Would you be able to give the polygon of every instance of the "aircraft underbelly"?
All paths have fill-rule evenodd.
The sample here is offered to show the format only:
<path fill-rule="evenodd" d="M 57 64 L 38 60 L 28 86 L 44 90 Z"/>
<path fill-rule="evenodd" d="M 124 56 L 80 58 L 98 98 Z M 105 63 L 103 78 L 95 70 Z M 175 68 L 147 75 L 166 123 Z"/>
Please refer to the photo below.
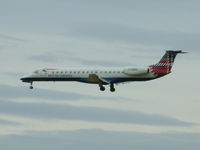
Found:
<path fill-rule="evenodd" d="M 94 82 L 87 79 L 89 78 L 81 77 L 63 78 L 65 77 L 61 78 L 54 78 L 44 77 L 38 78 L 40 77 L 36 78 L 36 77 L 34 78 L 27 78 L 23 81 L 26 82 L 41 81 L 75 81 L 87 83 L 92 83 L 97 84 L 100 82 Z M 113 83 L 117 83 L 131 81 L 145 81 L 155 79 L 151 77 L 103 77 L 101 78 L 109 83 L 105 83 L 103 84 Z"/>

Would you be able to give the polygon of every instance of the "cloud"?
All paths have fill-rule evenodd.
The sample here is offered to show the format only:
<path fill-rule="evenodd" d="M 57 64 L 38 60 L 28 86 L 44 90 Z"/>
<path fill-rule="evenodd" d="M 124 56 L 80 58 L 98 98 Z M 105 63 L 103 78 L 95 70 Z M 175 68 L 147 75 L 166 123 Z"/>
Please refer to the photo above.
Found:
<path fill-rule="evenodd" d="M 9 40 L 12 41 L 22 42 L 26 42 L 26 40 L 12 36 L 1 34 L 0 33 L 0 38 L 3 39 Z"/>
<path fill-rule="evenodd" d="M 126 123 L 143 124 L 152 125 L 156 125 L 185 126 L 189 126 L 196 125 L 193 123 L 185 122 L 177 119 L 165 116 L 152 114 L 148 114 L 139 112 L 125 111 L 107 109 L 91 107 L 78 107 L 69 105 L 53 104 L 28 103 L 20 103 L 5 101 L 0 101 L 0 112 L 2 113 L 15 114 L 31 116 L 35 117 L 48 118 L 58 118 L 72 120 L 98 121 L 109 122 Z M 1 99 L 10 99 L 27 98 L 27 102 L 29 98 L 59 100 L 75 100 L 88 99 L 97 100 L 101 99 L 112 100 L 122 100 L 124 98 L 106 97 L 100 97 L 85 95 L 69 92 L 62 92 L 42 89 L 38 90 L 30 90 L 24 87 L 14 87 L 6 85 L 0 85 Z"/>
<path fill-rule="evenodd" d="M 42 89 L 36 90 L 38 89 L 30 90 L 26 87 L 17 87 L 6 85 L 0 85 L 1 98 L 36 98 L 56 100 L 62 100 L 60 99 L 69 100 L 76 100 L 85 98 L 90 99 L 94 99 L 96 100 L 104 98 L 108 99 L 112 99 L 112 97 L 99 97 L 87 95 L 80 94 L 71 92 L 66 92 L 68 91 L 63 92 L 51 90 Z M 117 99 L 119 98 L 114 98 Z M 10 94 L 11 93 L 13 94 Z"/>
<path fill-rule="evenodd" d="M 65 104 L 66 105 L 58 104 L 36 103 L 21 103 L 4 101 L 0 101 L 0 112 L 4 114 L 12 114 L 25 116 L 30 117 L 48 119 L 54 119 L 77 120 L 88 121 L 99 122 L 120 123 L 140 124 L 144 125 L 148 125 L 171 126 L 193 126 L 197 124 L 193 123 L 192 123 L 179 120 L 171 117 L 160 115 L 154 114 L 150 114 L 139 112 L 128 111 L 116 110 L 100 108 L 90 107 L 81 107 L 73 106 Z"/>
<path fill-rule="evenodd" d="M 28 57 L 28 60 L 36 61 L 43 62 L 54 62 L 58 61 L 57 57 L 52 55 L 46 54 L 42 54 L 40 55 L 35 55 Z"/>
<path fill-rule="evenodd" d="M 200 37 L 199 33 L 190 33 L 178 31 L 166 31 L 158 30 L 146 29 L 142 28 L 130 27 L 123 25 L 104 23 L 97 23 L 92 22 L 94 23 L 86 23 L 73 25 L 69 25 L 70 30 L 69 30 L 67 34 L 74 36 L 78 38 L 87 38 L 99 40 L 107 42 L 123 42 L 131 44 L 149 45 L 150 46 L 157 45 L 165 47 L 171 49 L 180 49 L 192 51 L 193 50 L 197 51 L 198 49 L 198 41 L 200 40 L 199 36 Z"/>
<path fill-rule="evenodd" d="M 96 60 L 92 60 L 80 58 L 77 58 L 73 59 L 72 57 L 72 60 L 74 60 L 78 62 L 83 65 L 94 66 L 95 66 L 112 67 L 110 66 L 114 67 L 129 66 L 133 64 L 125 62 L 117 61 L 118 62 L 114 61 Z"/>
<path fill-rule="evenodd" d="M 111 61 L 111 60 L 109 61 L 104 59 L 104 60 L 97 59 L 93 60 L 94 59 L 79 58 L 74 56 L 75 54 L 72 55 L 72 53 L 69 57 L 67 54 L 64 58 L 63 54 L 62 56 L 53 52 L 50 54 L 45 54 L 35 55 L 28 57 L 28 60 L 40 62 L 52 62 L 67 61 L 65 60 L 78 63 L 81 65 L 94 66 L 101 66 L 106 67 L 111 66 L 116 67 L 125 66 L 129 66 L 133 64 L 123 61 Z"/>
<path fill-rule="evenodd" d="M 103 150 L 101 149 L 110 150 L 130 150 L 134 149 L 141 150 L 157 149 L 168 150 L 175 150 L 179 149 L 184 150 L 199 150 L 200 144 L 200 134 L 176 133 L 171 133 L 151 134 L 141 133 L 119 132 L 110 132 L 99 130 L 78 130 L 80 131 L 54 132 L 30 132 L 24 135 L 18 135 L 0 136 L 0 144 L 2 149 L 7 150 L 5 149 L 36 150 L 34 149 L 41 150 L 53 150 L 55 149 L 64 150 L 68 149 L 73 150 L 83 149 L 92 150 Z"/>
<path fill-rule="evenodd" d="M 25 73 L 15 72 L 1 72 L 1 74 L 6 76 L 15 77 L 15 78 L 18 77 L 19 78 L 23 76 L 24 74 Z"/>
<path fill-rule="evenodd" d="M 57 60 L 55 59 L 51 56 L 40 55 L 37 55 L 29 57 L 29 60 L 39 61 L 42 62 L 54 62 Z"/>
<path fill-rule="evenodd" d="M 6 120 L 0 118 L 0 125 L 19 125 L 19 123 Z"/>

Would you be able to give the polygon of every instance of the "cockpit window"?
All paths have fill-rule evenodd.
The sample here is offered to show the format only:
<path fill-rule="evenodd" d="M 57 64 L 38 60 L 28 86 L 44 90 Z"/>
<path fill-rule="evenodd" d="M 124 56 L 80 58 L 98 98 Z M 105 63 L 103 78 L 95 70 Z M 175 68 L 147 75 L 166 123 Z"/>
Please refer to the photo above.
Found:
<path fill-rule="evenodd" d="M 37 70 L 33 72 L 36 73 L 36 74 L 40 72 Z"/>
<path fill-rule="evenodd" d="M 48 72 L 44 69 L 42 71 L 44 72 Z"/>

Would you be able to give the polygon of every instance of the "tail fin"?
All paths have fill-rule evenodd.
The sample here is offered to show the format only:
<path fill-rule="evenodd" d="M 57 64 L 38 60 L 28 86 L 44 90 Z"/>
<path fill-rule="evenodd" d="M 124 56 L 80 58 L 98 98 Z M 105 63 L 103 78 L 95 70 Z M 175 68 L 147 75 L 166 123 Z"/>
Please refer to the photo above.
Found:
<path fill-rule="evenodd" d="M 149 68 L 149 72 L 155 73 L 154 74 L 158 77 L 160 77 L 165 75 L 171 73 L 171 70 L 177 54 L 181 53 L 185 53 L 187 52 L 183 52 L 180 50 L 175 51 L 173 50 L 167 50 L 165 54 L 159 62 L 153 65 L 150 65 Z"/>

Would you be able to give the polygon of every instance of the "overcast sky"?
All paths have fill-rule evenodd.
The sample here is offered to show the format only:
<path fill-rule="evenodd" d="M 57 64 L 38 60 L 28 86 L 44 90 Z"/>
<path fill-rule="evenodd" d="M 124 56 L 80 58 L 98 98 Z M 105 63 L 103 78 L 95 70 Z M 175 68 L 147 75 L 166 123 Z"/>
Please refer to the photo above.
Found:
<path fill-rule="evenodd" d="M 200 31 L 200 2 L 196 0 L 167 0 L 154 0 L 150 1 L 144 0 L 59 0 L 0 0 L 0 62 L 1 66 L 0 75 L 0 149 L 5 150 L 15 149 L 20 150 L 35 149 L 40 150 L 69 149 L 73 150 L 84 149 L 91 150 L 95 149 L 124 150 L 134 149 L 143 150 L 155 149 L 172 150 L 200 150 L 200 96 L 199 91 L 200 87 L 199 74 L 200 55 L 199 51 Z M 99 86 L 74 82 L 50 83 L 34 83 L 34 90 L 28 90 L 29 84 L 23 83 L 19 80 L 22 76 L 39 68 L 50 67 L 65 67 L 76 66 L 99 67 L 134 66 L 141 67 L 156 63 L 160 59 L 167 49 L 180 49 L 190 52 L 186 55 L 178 55 L 171 74 L 159 79 L 147 82 L 136 82 L 116 85 L 116 93 L 110 93 L 109 88 L 104 92 L 99 91 Z"/>

